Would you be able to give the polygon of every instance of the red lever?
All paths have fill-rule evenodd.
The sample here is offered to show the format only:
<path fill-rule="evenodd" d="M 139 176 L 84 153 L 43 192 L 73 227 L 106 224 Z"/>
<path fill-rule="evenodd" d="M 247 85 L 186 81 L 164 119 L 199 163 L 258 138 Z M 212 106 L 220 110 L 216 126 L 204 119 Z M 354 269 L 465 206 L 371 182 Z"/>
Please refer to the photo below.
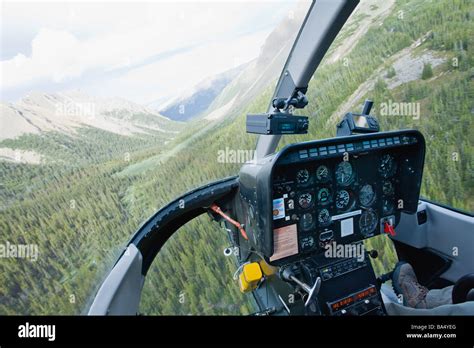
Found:
<path fill-rule="evenodd" d="M 391 235 L 391 236 L 395 236 L 396 235 L 394 227 L 388 222 L 386 220 L 384 223 L 384 232 Z"/>
<path fill-rule="evenodd" d="M 230 223 L 237 227 L 239 230 L 244 239 L 248 240 L 248 237 L 244 229 L 241 224 L 237 221 L 231 218 L 221 210 L 221 208 L 214 203 L 212 203 L 210 207 L 210 209 L 221 216 Z"/>

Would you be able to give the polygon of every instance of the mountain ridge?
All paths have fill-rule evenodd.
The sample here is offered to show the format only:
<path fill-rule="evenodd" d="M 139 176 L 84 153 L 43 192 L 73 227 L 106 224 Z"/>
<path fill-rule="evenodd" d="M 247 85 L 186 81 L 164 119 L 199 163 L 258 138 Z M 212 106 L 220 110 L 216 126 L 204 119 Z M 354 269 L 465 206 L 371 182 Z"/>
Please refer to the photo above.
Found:
<path fill-rule="evenodd" d="M 162 115 L 156 111 L 146 107 L 119 97 L 107 98 L 93 97 L 81 91 L 66 91 L 68 92 L 48 93 L 33 92 L 26 96 L 16 103 L 0 103 L 0 123 L 4 125 L 0 130 L 0 140 L 16 138 L 24 134 L 38 134 L 49 131 L 56 131 L 69 134 L 75 134 L 78 128 L 87 126 L 104 130 L 113 133 L 127 136 L 145 134 L 153 132 L 174 132 L 177 123 Z"/>

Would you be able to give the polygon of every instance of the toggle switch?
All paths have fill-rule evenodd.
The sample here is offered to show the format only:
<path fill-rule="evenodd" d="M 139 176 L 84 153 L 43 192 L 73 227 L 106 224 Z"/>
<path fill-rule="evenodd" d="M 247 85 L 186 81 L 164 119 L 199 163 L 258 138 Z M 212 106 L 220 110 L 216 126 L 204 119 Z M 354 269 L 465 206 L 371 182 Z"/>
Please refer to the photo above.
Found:
<path fill-rule="evenodd" d="M 384 232 L 391 235 L 391 236 L 395 236 L 396 235 L 395 230 L 392 224 L 387 221 L 385 221 L 384 224 Z"/>

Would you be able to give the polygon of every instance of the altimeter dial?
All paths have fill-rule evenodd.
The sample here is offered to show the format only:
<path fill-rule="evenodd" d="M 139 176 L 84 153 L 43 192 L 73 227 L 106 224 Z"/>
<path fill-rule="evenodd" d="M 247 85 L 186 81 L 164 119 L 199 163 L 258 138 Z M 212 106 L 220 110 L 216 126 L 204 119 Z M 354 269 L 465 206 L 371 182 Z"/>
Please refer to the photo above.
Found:
<path fill-rule="evenodd" d="M 308 170 L 306 169 L 302 169 L 298 171 L 296 175 L 296 179 L 299 184 L 305 184 L 309 181 L 310 175 Z"/>
<path fill-rule="evenodd" d="M 316 170 L 316 180 L 320 183 L 327 183 L 330 179 L 330 173 L 328 167 L 324 165 L 320 165 Z"/>
<path fill-rule="evenodd" d="M 307 192 L 299 195 L 298 200 L 298 204 L 299 204 L 301 208 L 305 209 L 309 208 L 312 204 L 313 200 L 312 194 L 308 192 Z"/>
<path fill-rule="evenodd" d="M 360 233 L 366 237 L 372 235 L 376 228 L 378 224 L 378 217 L 376 213 L 372 210 L 365 210 L 360 217 L 359 222 Z"/>
<path fill-rule="evenodd" d="M 370 206 L 374 203 L 376 195 L 375 192 L 374 188 L 370 184 L 366 184 L 360 189 L 359 194 L 359 200 L 361 205 L 366 207 Z"/>
<path fill-rule="evenodd" d="M 395 174 L 397 167 L 396 161 L 395 160 L 393 156 L 389 154 L 386 154 L 381 157 L 379 164 L 378 170 L 379 172 L 383 178 L 387 178 L 391 177 Z"/>
<path fill-rule="evenodd" d="M 307 231 L 311 229 L 312 228 L 314 223 L 312 214 L 308 213 L 304 213 L 306 214 L 303 214 L 300 220 L 300 226 L 303 231 Z"/>
<path fill-rule="evenodd" d="M 341 186 L 346 186 L 350 185 L 353 181 L 354 177 L 354 174 L 352 166 L 349 162 L 345 161 L 339 163 L 336 168 L 336 177 L 337 183 Z"/>
<path fill-rule="evenodd" d="M 318 216 L 318 222 L 320 226 L 328 226 L 331 222 L 331 217 L 329 212 L 328 209 L 323 209 L 319 211 Z"/>
<path fill-rule="evenodd" d="M 339 190 L 336 194 L 335 201 L 336 207 L 340 210 L 346 210 L 351 207 L 352 199 L 350 192 L 346 190 Z"/>

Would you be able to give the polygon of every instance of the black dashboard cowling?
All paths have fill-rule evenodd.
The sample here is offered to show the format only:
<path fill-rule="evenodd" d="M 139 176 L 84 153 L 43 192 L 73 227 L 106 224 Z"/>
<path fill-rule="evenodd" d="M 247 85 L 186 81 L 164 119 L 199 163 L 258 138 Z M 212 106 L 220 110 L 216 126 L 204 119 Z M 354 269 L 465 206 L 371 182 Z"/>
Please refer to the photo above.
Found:
<path fill-rule="evenodd" d="M 398 131 L 349 136 L 292 144 L 288 145 L 278 152 L 256 161 L 244 164 L 239 173 L 239 197 L 245 216 L 239 216 L 240 221 L 246 224 L 250 243 L 254 249 L 263 254 L 269 263 L 279 264 L 281 260 L 272 259 L 274 252 L 274 230 L 286 225 L 298 226 L 298 241 L 301 237 L 300 222 L 306 210 L 315 220 L 319 208 L 316 199 L 317 183 L 310 180 L 306 187 L 311 193 L 298 201 L 298 192 L 301 188 L 295 177 L 295 170 L 308 166 L 311 178 L 314 174 L 313 167 L 323 164 L 333 171 L 331 186 L 327 188 L 331 193 L 332 204 L 327 207 L 330 211 L 339 217 L 363 214 L 367 210 L 373 210 L 377 219 L 384 217 L 381 202 L 370 208 L 363 207 L 359 196 L 354 198 L 355 203 L 347 211 L 339 211 L 334 201 L 340 183 L 346 184 L 340 175 L 345 172 L 335 168 L 337 163 L 348 160 L 355 168 L 355 176 L 365 179 L 354 180 L 352 190 L 360 190 L 364 180 L 381 191 L 380 177 L 385 175 L 378 166 L 383 167 L 379 159 L 385 156 L 394 157 L 396 169 L 391 174 L 396 187 L 396 196 L 393 226 L 397 225 L 401 212 L 412 214 L 416 213 L 420 191 L 425 152 L 425 141 L 421 133 L 415 130 Z M 283 212 L 280 217 L 274 199 L 280 195 L 285 198 L 284 207 L 290 199 L 287 194 L 283 194 L 276 189 L 286 185 L 293 198 L 292 205 L 297 205 L 300 210 L 296 209 L 293 214 Z M 351 238 L 345 238 L 345 241 L 354 242 L 381 232 L 378 227 L 373 234 L 363 236 L 355 232 Z M 293 259 L 307 255 L 298 245 L 298 252 L 284 259 Z M 314 196 L 312 209 L 305 206 L 310 196 Z M 317 229 L 317 220 L 312 232 L 323 233 Z M 281 173 L 288 173 L 289 177 L 281 178 Z M 316 248 L 309 253 L 321 252 Z M 303 208 L 297 204 L 304 202 Z"/>

